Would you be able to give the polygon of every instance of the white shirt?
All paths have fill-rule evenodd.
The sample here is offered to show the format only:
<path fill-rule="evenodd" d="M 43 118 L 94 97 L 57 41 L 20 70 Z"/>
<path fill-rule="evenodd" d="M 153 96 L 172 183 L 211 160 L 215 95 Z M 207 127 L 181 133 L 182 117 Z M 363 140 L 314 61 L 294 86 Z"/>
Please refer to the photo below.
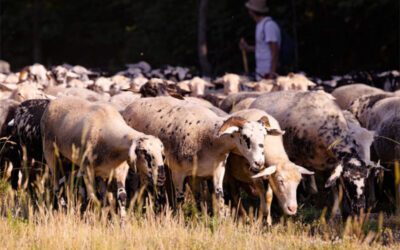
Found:
<path fill-rule="evenodd" d="M 281 45 L 281 35 L 279 27 L 275 21 L 273 21 L 271 17 L 267 16 L 261 21 L 256 25 L 256 33 L 255 31 L 256 37 L 255 51 L 256 71 L 256 75 L 264 75 L 270 73 L 272 57 L 271 51 L 268 42 L 278 42 L 278 50 Z"/>

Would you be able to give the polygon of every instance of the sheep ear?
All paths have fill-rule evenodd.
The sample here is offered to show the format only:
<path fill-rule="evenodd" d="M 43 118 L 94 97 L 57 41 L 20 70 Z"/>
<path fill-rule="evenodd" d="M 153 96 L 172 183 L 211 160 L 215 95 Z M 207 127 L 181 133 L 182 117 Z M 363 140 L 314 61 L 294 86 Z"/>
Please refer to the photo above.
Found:
<path fill-rule="evenodd" d="M 331 187 L 341 175 L 343 171 L 343 167 L 340 163 L 334 170 L 331 175 L 328 179 L 325 184 L 325 188 Z"/>
<path fill-rule="evenodd" d="M 272 166 L 266 168 L 261 171 L 257 174 L 252 176 L 252 178 L 258 178 L 271 175 L 276 172 L 276 166 L 272 165 Z"/>
<path fill-rule="evenodd" d="M 240 130 L 247 121 L 247 120 L 241 117 L 233 116 L 232 116 L 224 122 L 217 132 L 217 136 L 220 136 L 226 134 L 232 134 L 232 133 L 240 131 Z"/>
<path fill-rule="evenodd" d="M 314 173 L 313 171 L 309 171 L 309 170 L 303 167 L 296 165 L 296 167 L 300 174 L 307 175 L 313 175 Z"/>
<path fill-rule="evenodd" d="M 285 133 L 286 132 L 278 129 L 268 129 L 267 127 L 267 131 L 268 135 L 278 136 L 280 135 L 284 135 Z"/>
<path fill-rule="evenodd" d="M 178 93 L 173 89 L 169 88 L 167 88 L 167 91 L 170 96 L 180 100 L 184 100 L 184 97 Z"/>
<path fill-rule="evenodd" d="M 269 128 L 271 126 L 269 120 L 270 119 L 266 116 L 261 117 L 258 121 L 259 122 L 265 126 L 265 127 Z"/>

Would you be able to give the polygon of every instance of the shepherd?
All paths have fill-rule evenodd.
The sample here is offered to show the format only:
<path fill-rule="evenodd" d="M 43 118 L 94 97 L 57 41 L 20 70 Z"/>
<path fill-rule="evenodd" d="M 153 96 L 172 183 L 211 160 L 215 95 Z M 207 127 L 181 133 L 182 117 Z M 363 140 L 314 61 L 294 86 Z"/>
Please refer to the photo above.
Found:
<path fill-rule="evenodd" d="M 250 17 L 256 22 L 255 41 L 256 41 L 255 45 L 250 45 L 243 39 L 240 40 L 239 46 L 242 51 L 251 52 L 255 52 L 255 57 L 256 67 L 255 71 L 257 80 L 275 78 L 277 75 L 276 71 L 279 59 L 279 51 L 281 44 L 281 32 L 279 26 L 269 15 L 269 9 L 266 5 L 266 0 L 250 0 L 244 5 L 247 7 Z"/>

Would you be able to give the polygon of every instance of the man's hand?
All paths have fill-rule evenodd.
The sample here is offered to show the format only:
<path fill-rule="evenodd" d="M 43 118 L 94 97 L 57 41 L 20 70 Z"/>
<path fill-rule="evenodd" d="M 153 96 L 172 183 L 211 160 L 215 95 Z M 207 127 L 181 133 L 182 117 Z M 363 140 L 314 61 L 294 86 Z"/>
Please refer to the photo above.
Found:
<path fill-rule="evenodd" d="M 249 45 L 244 39 L 245 38 L 242 38 L 239 43 L 239 46 L 240 50 L 243 50 L 247 52 L 251 52 L 254 51 L 254 46 Z"/>

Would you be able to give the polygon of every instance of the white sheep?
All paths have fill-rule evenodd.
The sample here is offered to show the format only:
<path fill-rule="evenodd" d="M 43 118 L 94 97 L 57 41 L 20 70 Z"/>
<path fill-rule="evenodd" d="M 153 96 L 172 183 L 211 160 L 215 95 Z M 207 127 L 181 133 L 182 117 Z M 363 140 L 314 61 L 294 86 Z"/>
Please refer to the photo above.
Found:
<path fill-rule="evenodd" d="M 126 197 L 125 186 L 125 180 L 129 169 L 128 162 L 137 162 L 138 169 L 150 179 L 150 183 L 162 185 L 165 180 L 163 153 L 163 146 L 160 140 L 152 136 L 138 132 L 127 125 L 120 114 L 113 108 L 104 104 L 94 104 L 82 99 L 70 97 L 63 97 L 50 102 L 43 114 L 41 121 L 41 133 L 43 141 L 43 152 L 53 177 L 57 180 L 58 170 L 56 166 L 56 152 L 79 166 L 84 175 L 93 183 L 93 177 L 98 176 L 106 180 L 114 170 L 114 176 L 117 181 L 118 191 L 117 196 L 121 211 L 121 217 L 124 218 Z M 54 182 L 54 189 L 58 191 L 58 182 Z"/>

